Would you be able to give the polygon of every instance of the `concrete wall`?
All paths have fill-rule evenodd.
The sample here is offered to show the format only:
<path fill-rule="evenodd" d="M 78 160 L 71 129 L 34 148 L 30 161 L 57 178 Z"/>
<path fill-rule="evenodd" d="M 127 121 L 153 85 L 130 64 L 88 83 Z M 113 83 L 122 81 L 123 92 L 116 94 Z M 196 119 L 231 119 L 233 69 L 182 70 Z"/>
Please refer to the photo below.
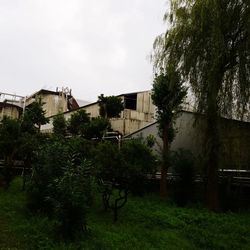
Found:
<path fill-rule="evenodd" d="M 43 93 L 38 95 L 40 97 L 41 97 L 42 102 L 44 103 L 43 108 L 46 112 L 45 116 L 48 117 L 58 114 L 60 112 L 66 112 L 67 110 L 67 102 L 66 98 L 64 94 L 60 95 L 59 95 Z M 26 100 L 26 106 L 27 106 L 36 100 L 34 97 L 31 97 Z"/>
<path fill-rule="evenodd" d="M 250 123 L 226 119 L 220 119 L 221 149 L 221 166 L 224 166 L 226 168 L 250 169 Z M 181 115 L 177 118 L 175 128 L 177 129 L 177 133 L 175 138 L 171 146 L 171 150 L 176 150 L 180 148 L 186 149 L 191 151 L 196 157 L 202 155 L 202 151 L 204 144 L 204 117 L 200 116 L 196 120 L 194 113 L 183 111 Z M 150 125 L 128 136 L 128 137 L 137 138 L 141 137 L 145 138 L 149 135 L 153 135 L 156 139 L 156 143 L 154 147 L 156 152 L 160 153 L 162 148 L 162 141 L 158 134 L 157 122 Z"/>
<path fill-rule="evenodd" d="M 15 119 L 19 118 L 20 114 L 19 109 L 17 107 L 13 106 L 14 107 L 8 106 L 6 107 L 0 107 L 0 120 L 2 120 L 4 116 L 10 117 L 14 119 Z"/>
<path fill-rule="evenodd" d="M 137 131 L 137 130 L 150 124 L 152 123 L 150 122 L 134 119 L 133 119 L 115 118 L 114 118 L 110 120 L 112 128 L 114 131 L 118 131 L 120 133 L 124 135 L 127 135 L 131 133 L 132 132 Z"/>
<path fill-rule="evenodd" d="M 152 102 L 151 93 L 151 91 L 146 91 L 137 94 L 137 110 L 135 111 L 139 112 L 154 115 L 155 111 L 155 107 Z"/>

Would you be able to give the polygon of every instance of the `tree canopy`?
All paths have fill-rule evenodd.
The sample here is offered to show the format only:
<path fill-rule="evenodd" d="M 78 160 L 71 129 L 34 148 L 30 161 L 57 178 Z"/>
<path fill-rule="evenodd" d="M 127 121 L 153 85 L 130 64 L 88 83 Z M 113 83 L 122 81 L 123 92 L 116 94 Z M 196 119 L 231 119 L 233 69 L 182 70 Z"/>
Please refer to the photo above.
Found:
<path fill-rule="evenodd" d="M 99 108 L 100 116 L 106 118 L 119 117 L 119 116 L 121 112 L 124 108 L 122 101 L 123 100 L 119 97 L 113 96 L 104 96 L 102 93 L 98 98 Z"/>
<path fill-rule="evenodd" d="M 207 112 L 208 108 L 212 106 L 211 101 L 216 104 L 216 112 L 225 116 L 230 117 L 235 116 L 239 118 L 243 118 L 249 106 L 250 88 L 250 13 L 250 0 L 172 0 L 170 12 L 165 14 L 164 20 L 171 26 L 165 33 L 157 37 L 154 43 L 153 61 L 156 69 L 164 68 L 170 63 L 175 63 L 178 67 L 185 78 L 190 84 L 198 102 L 198 111 Z"/>
<path fill-rule="evenodd" d="M 26 108 L 23 116 L 22 125 L 23 130 L 25 131 L 29 130 L 31 132 L 36 130 L 40 130 L 41 125 L 48 123 L 49 119 L 45 117 L 46 111 L 42 109 L 44 104 L 41 99 L 40 97 L 33 102 Z"/>
<path fill-rule="evenodd" d="M 75 113 L 72 114 L 69 120 L 69 124 L 68 128 L 71 133 L 71 134 L 76 135 L 80 134 L 81 136 L 82 134 L 83 136 L 86 125 L 90 122 L 89 114 L 84 110 L 80 110 Z"/>
<path fill-rule="evenodd" d="M 67 123 L 65 118 L 63 114 L 61 113 L 57 114 L 53 119 L 53 131 L 55 135 L 61 136 L 65 136 L 67 131 Z"/>
<path fill-rule="evenodd" d="M 165 33 L 157 37 L 154 43 L 154 51 L 152 57 L 156 71 L 166 67 L 170 64 L 175 64 L 183 78 L 189 83 L 196 98 L 197 108 L 198 111 L 206 114 L 206 127 L 205 156 L 207 168 L 207 197 L 208 207 L 212 209 L 217 209 L 218 205 L 217 171 L 219 167 L 219 153 L 220 148 L 219 131 L 218 126 L 219 122 L 218 117 L 221 115 L 228 117 L 244 118 L 247 110 L 249 111 L 250 99 L 250 15 L 250 0 L 172 0 L 170 11 L 166 14 L 164 18 L 168 23 L 169 27 Z"/>

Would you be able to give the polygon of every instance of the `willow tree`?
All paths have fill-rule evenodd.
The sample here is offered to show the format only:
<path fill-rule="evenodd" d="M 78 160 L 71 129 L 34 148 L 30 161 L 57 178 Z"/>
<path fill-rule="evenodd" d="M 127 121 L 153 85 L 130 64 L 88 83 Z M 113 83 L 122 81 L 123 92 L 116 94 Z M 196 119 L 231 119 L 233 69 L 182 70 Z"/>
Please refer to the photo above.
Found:
<path fill-rule="evenodd" d="M 220 142 L 219 137 L 219 116 L 244 118 L 244 115 L 249 107 L 250 91 L 250 0 L 172 0 L 170 10 L 163 19 L 168 23 L 168 28 L 165 33 L 157 37 L 154 43 L 153 61 L 156 70 L 161 68 L 165 68 L 170 62 L 176 64 L 182 75 L 191 86 L 197 102 L 197 110 L 206 115 L 206 151 L 207 187 L 207 204 L 210 209 L 218 209 L 218 182 L 217 172 L 219 165 Z"/>

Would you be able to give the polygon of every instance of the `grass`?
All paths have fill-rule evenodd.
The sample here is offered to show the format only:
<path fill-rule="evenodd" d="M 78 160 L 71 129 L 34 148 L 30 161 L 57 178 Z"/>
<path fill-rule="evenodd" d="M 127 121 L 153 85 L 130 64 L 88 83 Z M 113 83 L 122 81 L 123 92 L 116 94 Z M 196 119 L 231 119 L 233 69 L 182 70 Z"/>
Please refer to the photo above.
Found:
<path fill-rule="evenodd" d="M 55 235 L 54 226 L 56 222 L 45 217 L 31 216 L 25 209 L 25 194 L 20 191 L 21 187 L 20 179 L 16 179 L 8 192 L 0 191 L 0 250 L 35 249 L 41 250 L 52 249 L 64 250 L 87 249 L 250 249 L 250 213 L 224 213 L 218 214 L 209 212 L 201 208 L 179 208 L 167 202 L 163 202 L 155 195 L 148 195 L 142 198 L 134 197 L 129 197 L 128 203 L 122 209 L 119 214 L 119 220 L 115 225 L 112 221 L 112 213 L 102 211 L 100 201 L 97 199 L 88 217 L 89 232 L 80 236 L 73 242 L 67 242 L 59 241 L 57 236 Z"/>

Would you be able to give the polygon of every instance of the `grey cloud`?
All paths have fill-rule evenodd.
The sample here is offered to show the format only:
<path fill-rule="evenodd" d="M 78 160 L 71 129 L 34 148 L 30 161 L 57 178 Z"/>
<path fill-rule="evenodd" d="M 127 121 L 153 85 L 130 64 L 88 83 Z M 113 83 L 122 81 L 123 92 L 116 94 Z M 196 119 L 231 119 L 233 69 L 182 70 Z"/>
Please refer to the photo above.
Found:
<path fill-rule="evenodd" d="M 154 37 L 165 30 L 162 20 L 166 7 L 165 0 L 97 0 L 88 1 L 80 0 L 13 0 L 9 1 L 0 0 L 0 91 L 14 92 L 24 95 L 29 94 L 45 86 L 54 89 L 58 86 L 68 86 L 73 89 L 73 94 L 82 99 L 96 100 L 97 95 L 101 93 L 108 94 L 114 94 L 147 89 L 151 88 L 152 74 L 152 66 L 147 59 L 151 49 Z"/>

